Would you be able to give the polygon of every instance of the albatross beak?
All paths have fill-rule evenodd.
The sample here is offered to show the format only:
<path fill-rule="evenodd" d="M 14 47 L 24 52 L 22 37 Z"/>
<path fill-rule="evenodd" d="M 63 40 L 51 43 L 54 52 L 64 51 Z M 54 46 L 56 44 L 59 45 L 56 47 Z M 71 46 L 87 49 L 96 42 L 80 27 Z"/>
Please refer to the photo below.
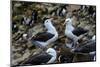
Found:
<path fill-rule="evenodd" d="M 64 22 L 63 26 L 67 23 L 65 22 Z"/>
<path fill-rule="evenodd" d="M 53 19 L 54 18 L 50 18 L 51 22 Z"/>

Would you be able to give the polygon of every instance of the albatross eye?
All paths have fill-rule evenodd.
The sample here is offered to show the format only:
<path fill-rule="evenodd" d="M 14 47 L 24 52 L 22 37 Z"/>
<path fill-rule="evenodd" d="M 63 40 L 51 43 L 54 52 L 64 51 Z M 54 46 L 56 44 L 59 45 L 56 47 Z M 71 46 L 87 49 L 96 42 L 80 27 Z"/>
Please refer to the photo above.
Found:
<path fill-rule="evenodd" d="M 48 21 L 45 22 L 48 23 Z"/>
<path fill-rule="evenodd" d="M 52 52 L 48 52 L 46 53 L 50 53 Z"/>
<path fill-rule="evenodd" d="M 68 20 L 67 22 L 69 22 Z"/>

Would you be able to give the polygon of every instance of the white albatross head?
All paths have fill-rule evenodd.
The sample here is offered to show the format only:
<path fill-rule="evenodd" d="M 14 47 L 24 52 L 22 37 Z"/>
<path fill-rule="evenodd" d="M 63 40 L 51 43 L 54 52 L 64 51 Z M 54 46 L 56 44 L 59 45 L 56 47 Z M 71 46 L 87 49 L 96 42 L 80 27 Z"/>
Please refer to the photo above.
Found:
<path fill-rule="evenodd" d="M 67 18 L 65 21 L 64 25 L 67 24 L 68 25 L 72 25 L 72 19 L 71 18 Z"/>
<path fill-rule="evenodd" d="M 47 30 L 47 32 L 49 32 L 53 34 L 58 34 L 55 27 L 53 26 L 52 22 L 53 18 L 48 18 L 44 20 L 44 25 Z"/>
<path fill-rule="evenodd" d="M 53 18 L 48 19 L 50 18 L 46 19 L 44 22 L 44 26 L 48 27 L 48 26 L 52 24 L 52 22 L 51 22 Z"/>
<path fill-rule="evenodd" d="M 46 52 L 50 55 L 53 57 L 46 63 L 54 63 L 57 57 L 56 49 L 55 51 L 53 48 L 49 48 L 49 50 L 48 48 Z"/>
<path fill-rule="evenodd" d="M 53 56 L 56 56 L 57 53 L 55 52 L 57 51 L 52 48 L 48 48 L 46 52 L 47 53 Z"/>

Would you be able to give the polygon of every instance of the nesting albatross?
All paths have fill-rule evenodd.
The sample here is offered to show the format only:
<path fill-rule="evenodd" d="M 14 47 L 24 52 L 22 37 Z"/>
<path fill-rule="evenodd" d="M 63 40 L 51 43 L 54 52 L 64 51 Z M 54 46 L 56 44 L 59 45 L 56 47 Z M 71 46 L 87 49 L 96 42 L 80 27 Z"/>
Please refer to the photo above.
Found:
<path fill-rule="evenodd" d="M 74 44 L 73 47 L 75 47 L 75 44 L 78 40 L 79 39 L 81 38 L 79 36 L 86 33 L 87 32 L 89 31 L 87 30 L 86 30 L 80 27 L 74 28 L 74 26 L 72 24 L 72 19 L 70 18 L 68 18 L 66 19 L 64 24 L 66 25 L 65 30 L 65 34 L 69 39 L 73 40 Z"/>
<path fill-rule="evenodd" d="M 82 44 L 83 46 L 78 47 L 74 49 L 72 49 L 72 53 L 73 52 L 86 53 L 88 53 L 93 54 L 96 50 L 96 43 L 95 36 L 93 36 L 92 39 Z"/>
<path fill-rule="evenodd" d="M 51 21 L 53 19 L 46 18 L 44 21 L 44 25 L 47 30 L 48 31 L 42 32 L 40 32 L 36 34 L 36 35 L 32 37 L 32 40 L 31 38 L 33 45 L 34 43 L 37 47 L 41 48 L 45 47 L 58 39 L 58 33 L 53 25 Z"/>
<path fill-rule="evenodd" d="M 49 48 L 45 51 L 47 52 L 44 52 L 31 56 L 28 60 L 23 62 L 21 65 L 36 65 L 45 64 L 49 64 L 54 63 L 57 57 L 57 53 L 56 53 L 55 49 L 51 48 Z"/>
<path fill-rule="evenodd" d="M 92 58 L 89 60 L 95 61 L 96 59 L 96 40 L 94 35 L 92 38 L 92 39 L 80 45 L 83 45 L 81 46 L 71 50 L 71 52 L 73 52 L 77 54 L 88 55 Z"/>

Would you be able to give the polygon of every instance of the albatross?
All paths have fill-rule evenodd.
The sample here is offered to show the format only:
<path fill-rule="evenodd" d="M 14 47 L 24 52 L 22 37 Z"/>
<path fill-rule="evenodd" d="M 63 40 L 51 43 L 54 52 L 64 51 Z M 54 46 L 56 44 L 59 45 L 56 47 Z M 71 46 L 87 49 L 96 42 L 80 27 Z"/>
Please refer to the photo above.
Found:
<path fill-rule="evenodd" d="M 56 50 L 52 48 L 49 48 L 44 52 L 31 56 L 32 57 L 28 58 L 28 60 L 23 62 L 21 65 L 36 65 L 45 64 L 49 64 L 54 63 L 57 57 L 57 55 Z"/>
<path fill-rule="evenodd" d="M 88 30 L 86 30 L 80 27 L 74 28 L 74 26 L 72 24 L 72 18 L 68 18 L 66 19 L 64 24 L 66 25 L 65 30 L 65 35 L 74 42 L 74 45 L 71 47 L 75 47 L 75 43 L 80 39 L 80 35 L 84 34 L 88 32 Z M 81 35 L 81 37 L 82 37 L 82 36 Z"/>
<path fill-rule="evenodd" d="M 43 48 L 50 44 L 58 39 L 58 32 L 57 32 L 55 27 L 53 26 L 52 22 L 52 18 L 45 18 L 44 21 L 44 25 L 47 30 L 47 31 L 37 33 L 36 35 L 31 38 L 32 43 L 36 45 L 37 47 L 42 48 Z"/>
<path fill-rule="evenodd" d="M 95 35 L 94 35 L 91 40 L 88 41 L 80 45 L 84 45 L 71 50 L 71 52 L 73 52 L 77 54 L 89 55 L 90 56 L 92 61 L 95 61 L 96 59 L 96 42 Z"/>
<path fill-rule="evenodd" d="M 95 54 L 96 48 L 96 40 L 94 35 L 92 38 L 92 39 L 82 44 L 82 46 L 78 47 L 74 49 L 73 47 L 72 52 L 84 53 Z"/>

